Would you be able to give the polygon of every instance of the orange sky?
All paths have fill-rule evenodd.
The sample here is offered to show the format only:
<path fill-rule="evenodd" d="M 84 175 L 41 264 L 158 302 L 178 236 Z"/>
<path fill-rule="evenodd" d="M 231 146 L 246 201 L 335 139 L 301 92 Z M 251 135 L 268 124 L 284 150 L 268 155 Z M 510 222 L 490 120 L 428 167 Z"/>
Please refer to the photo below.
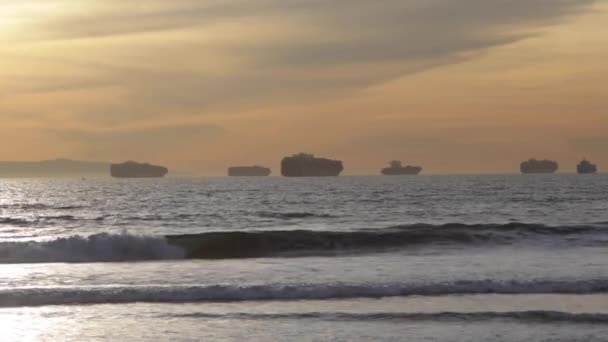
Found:
<path fill-rule="evenodd" d="M 563 171 L 572 171 L 580 158 L 588 157 L 608 171 L 608 31 L 608 2 L 588 0 L 388 0 L 380 3 L 367 0 L 155 0 L 139 1 L 47 0 L 5 0 L 0 7 L 0 132 L 0 160 L 26 160 L 65 157 L 76 159 L 114 161 L 130 159 L 160 163 L 175 169 L 222 175 L 229 164 L 260 164 L 272 167 L 277 174 L 280 157 L 302 151 L 344 160 L 347 174 L 374 174 L 391 159 L 424 166 L 427 173 L 464 173 L 517 172 L 519 162 L 530 157 L 557 159 Z"/>

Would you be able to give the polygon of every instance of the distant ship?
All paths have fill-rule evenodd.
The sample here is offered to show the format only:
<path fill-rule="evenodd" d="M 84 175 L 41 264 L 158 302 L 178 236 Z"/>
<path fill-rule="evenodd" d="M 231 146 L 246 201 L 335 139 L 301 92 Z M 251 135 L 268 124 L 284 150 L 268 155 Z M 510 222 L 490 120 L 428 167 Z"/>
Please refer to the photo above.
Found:
<path fill-rule="evenodd" d="M 252 176 L 259 177 L 263 177 L 271 175 L 271 169 L 269 168 L 258 166 L 237 166 L 228 168 L 228 175 L 232 177 Z"/>
<path fill-rule="evenodd" d="M 283 159 L 281 163 L 281 174 L 286 177 L 315 177 L 338 176 L 343 170 L 343 166 L 342 161 L 316 157 L 312 154 L 300 153 Z"/>
<path fill-rule="evenodd" d="M 390 166 L 381 170 L 382 174 L 387 175 L 418 175 L 422 171 L 422 167 L 416 166 L 409 166 L 403 167 L 401 161 L 395 161 L 397 160 L 389 162 Z"/>
<path fill-rule="evenodd" d="M 143 163 L 138 163 L 133 161 L 129 161 L 124 163 L 118 164 L 113 164 L 110 166 L 111 176 L 118 178 L 147 178 L 164 177 L 168 173 L 168 169 L 164 167 Z"/>
<path fill-rule="evenodd" d="M 577 166 L 577 172 L 580 174 L 592 174 L 597 172 L 597 165 L 594 164 L 585 159 L 584 158 Z"/>
<path fill-rule="evenodd" d="M 531 159 L 521 163 L 520 167 L 521 173 L 527 174 L 536 173 L 555 173 L 558 169 L 558 163 L 554 161 L 548 160 L 541 160 Z"/>

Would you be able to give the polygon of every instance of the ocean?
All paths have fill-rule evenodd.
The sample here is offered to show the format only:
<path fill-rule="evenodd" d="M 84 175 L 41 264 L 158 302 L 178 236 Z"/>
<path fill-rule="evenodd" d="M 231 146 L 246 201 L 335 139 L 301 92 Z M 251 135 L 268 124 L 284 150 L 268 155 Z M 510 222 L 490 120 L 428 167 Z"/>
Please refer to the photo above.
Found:
<path fill-rule="evenodd" d="M 107 179 L 0 179 L 0 341 L 425 341 L 608 341 L 608 175 L 521 175 L 294 178 L 174 178 L 129 180 Z"/>

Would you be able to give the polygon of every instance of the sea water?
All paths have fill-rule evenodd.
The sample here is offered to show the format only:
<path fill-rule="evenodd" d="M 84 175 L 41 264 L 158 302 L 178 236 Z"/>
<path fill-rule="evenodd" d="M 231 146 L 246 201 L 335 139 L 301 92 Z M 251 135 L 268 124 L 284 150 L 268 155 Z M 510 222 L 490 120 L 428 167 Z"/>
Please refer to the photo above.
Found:
<path fill-rule="evenodd" d="M 608 341 L 608 175 L 506 175 L 502 176 L 440 176 L 301 178 L 177 178 L 130 180 L 98 179 L 7 179 L 0 181 L 0 341 L 145 341 L 154 340 L 193 341 Z"/>

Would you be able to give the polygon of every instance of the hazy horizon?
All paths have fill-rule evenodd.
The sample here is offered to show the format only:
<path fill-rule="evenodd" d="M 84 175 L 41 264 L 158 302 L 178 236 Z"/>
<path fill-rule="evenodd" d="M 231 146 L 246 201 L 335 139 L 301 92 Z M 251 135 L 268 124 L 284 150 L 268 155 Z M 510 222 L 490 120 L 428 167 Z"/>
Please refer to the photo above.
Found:
<path fill-rule="evenodd" d="M 0 132 L 6 142 L 0 146 L 0 160 L 29 161 L 63 158 L 104 162 L 141 161 L 164 165 L 175 171 L 221 176 L 232 165 L 264 165 L 278 175 L 280 158 L 302 151 L 345 161 L 345 175 L 375 174 L 392 159 L 424 167 L 424 173 L 447 174 L 517 173 L 520 162 L 531 158 L 558 160 L 561 172 L 572 172 L 583 156 L 608 169 L 608 87 L 608 36 L 602 31 L 608 16 L 608 2 L 589 0 L 528 0 L 498 1 L 390 0 L 381 4 L 360 0 L 326 2 L 289 0 L 234 1 L 152 0 L 142 3 L 53 0 L 49 1 L 5 0 L 0 11 Z"/>
<path fill-rule="evenodd" d="M 109 177 L 109 170 L 104 170 L 100 173 L 98 169 L 87 170 L 88 173 L 79 174 L 78 168 L 71 168 L 66 172 L 41 168 L 32 169 L 30 164 L 34 164 L 50 162 L 58 161 L 75 162 L 81 162 L 93 164 L 109 165 L 116 163 L 121 163 L 134 159 L 124 160 L 107 161 L 101 160 L 87 160 L 60 157 L 56 158 L 39 160 L 24 160 L 20 161 L 10 160 L 0 160 L 0 167 L 5 167 L 7 163 L 13 164 L 24 164 L 22 165 L 13 166 L 10 170 L 0 169 L 0 177 L 8 175 L 12 176 L 27 175 L 36 175 L 59 176 L 63 175 L 68 176 L 86 176 L 92 174 L 107 174 Z M 520 174 L 519 163 L 511 169 L 507 171 L 465 172 L 436 172 L 433 170 L 423 169 L 422 174 L 431 175 L 503 175 Z M 225 169 L 215 172 L 202 172 L 193 170 L 179 169 L 169 169 L 169 176 L 227 176 L 227 170 L 229 167 L 242 166 L 253 166 L 255 164 L 245 165 L 236 164 L 232 165 L 227 165 Z M 348 161 L 345 161 L 345 169 L 342 173 L 342 176 L 368 176 L 381 175 L 381 169 L 388 166 L 387 163 L 368 173 L 349 170 L 348 165 Z M 260 166 L 269 167 L 272 171 L 271 176 L 281 176 L 281 171 L 280 160 L 273 165 L 263 165 L 257 164 L 254 166 Z M 557 173 L 576 174 L 576 165 L 573 167 L 565 166 L 560 164 Z M 157 165 L 166 166 L 168 164 L 159 163 Z M 597 172 L 602 173 L 605 172 L 600 168 Z M 142 160 L 133 160 L 139 162 L 147 162 Z"/>

